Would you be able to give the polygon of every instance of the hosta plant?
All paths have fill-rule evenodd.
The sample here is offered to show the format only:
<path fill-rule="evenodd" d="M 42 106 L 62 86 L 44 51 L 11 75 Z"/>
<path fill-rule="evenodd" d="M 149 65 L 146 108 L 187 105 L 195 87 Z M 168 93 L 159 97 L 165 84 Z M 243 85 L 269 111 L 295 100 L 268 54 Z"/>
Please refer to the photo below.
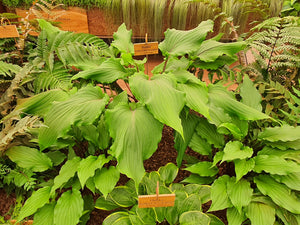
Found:
<path fill-rule="evenodd" d="M 248 133 L 248 128 L 258 120 L 271 120 L 257 105 L 257 96 L 253 99 L 252 87 L 250 92 L 241 93 L 242 101 L 238 101 L 235 96 L 220 84 L 207 85 L 188 71 L 194 65 L 218 68 L 234 61 L 238 52 L 246 46 L 243 42 L 225 43 L 218 42 L 219 36 L 205 41 L 207 33 L 213 30 L 213 21 L 204 21 L 197 28 L 187 31 L 168 29 L 165 33 L 165 40 L 158 45 L 165 61 L 154 68 L 152 77 L 145 73 L 144 65 L 147 61 L 134 59 L 134 48 L 131 39 L 132 33 L 123 23 L 114 35 L 114 40 L 109 47 L 100 38 L 87 34 L 76 34 L 59 30 L 43 20 L 38 20 L 42 30 L 38 38 L 37 47 L 30 52 L 29 60 L 15 77 L 10 88 L 4 95 L 6 102 L 11 103 L 11 96 L 19 97 L 17 107 L 2 120 L 4 128 L 1 134 L 7 142 L 2 142 L 2 153 L 18 166 L 44 176 L 45 180 L 26 202 L 19 215 L 18 222 L 34 213 L 34 219 L 37 224 L 73 225 L 86 222 L 93 207 L 92 197 L 82 190 L 88 189 L 93 193 L 99 193 L 106 201 L 114 191 L 120 175 L 124 174 L 133 180 L 130 183 L 136 194 L 149 193 L 139 189 L 141 183 L 146 181 L 143 161 L 149 158 L 156 150 L 161 139 L 163 126 L 167 125 L 175 130 L 175 146 L 178 151 L 177 166 L 181 165 L 188 145 L 200 152 L 213 156 L 212 148 L 222 148 L 226 145 L 237 145 L 253 133 Z M 2 133 L 5 127 L 23 125 L 19 122 L 34 116 L 39 118 L 38 125 L 10 133 Z M 24 99 L 15 94 L 16 86 L 26 84 L 31 87 L 29 94 L 34 96 Z M 205 162 L 205 179 L 210 179 L 217 173 L 217 169 L 210 162 Z M 21 131 L 28 140 L 24 143 L 18 141 Z M 248 183 L 241 180 L 243 189 L 248 190 Z M 257 185 L 265 177 L 258 176 L 255 181 Z M 226 182 L 233 179 L 225 176 L 220 182 Z M 245 159 L 252 152 L 247 147 Z M 260 188 L 260 194 L 267 195 L 264 188 Z M 246 205 L 244 201 L 238 208 L 238 212 Z M 204 224 L 214 224 L 204 215 L 207 220 Z M 185 215 L 177 212 L 180 224 L 180 218 Z M 292 138 L 289 145 L 296 145 Z M 245 88 L 251 82 L 246 79 Z M 227 141 L 233 136 L 234 142 Z M 216 160 L 222 156 L 218 152 Z M 277 144 L 285 145 L 280 140 Z M 253 144 L 256 136 L 254 131 Z M 98 200 L 97 207 L 101 207 Z"/>

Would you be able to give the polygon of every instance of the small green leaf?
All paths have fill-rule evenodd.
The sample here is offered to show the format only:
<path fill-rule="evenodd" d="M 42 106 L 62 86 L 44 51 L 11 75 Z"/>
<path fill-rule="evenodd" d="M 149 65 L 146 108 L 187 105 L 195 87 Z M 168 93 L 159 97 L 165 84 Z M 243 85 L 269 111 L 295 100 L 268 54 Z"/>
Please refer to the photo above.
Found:
<path fill-rule="evenodd" d="M 288 187 L 275 181 L 274 179 L 267 175 L 258 175 L 260 176 L 254 178 L 254 182 L 256 183 L 257 187 L 262 193 L 262 194 L 267 195 L 278 205 L 286 209 L 291 212 L 296 214 L 300 214 L 300 202 L 298 198 L 294 195 Z"/>
<path fill-rule="evenodd" d="M 194 194 L 193 194 L 189 196 L 182 202 L 178 212 L 179 214 L 180 215 L 184 213 L 184 212 L 193 211 L 202 211 L 202 206 L 201 199 L 198 195 Z"/>
<path fill-rule="evenodd" d="M 53 164 L 53 166 L 55 166 L 59 165 L 64 161 L 67 156 L 63 153 L 59 151 L 51 151 L 46 153 L 45 153 L 51 160 Z"/>
<path fill-rule="evenodd" d="M 121 212 L 116 212 L 111 214 L 107 217 L 105 219 L 103 222 L 103 225 L 131 225 L 131 223 L 128 212 L 124 212 L 120 211 Z"/>
<path fill-rule="evenodd" d="M 284 184 L 290 188 L 294 190 L 300 191 L 300 172 L 296 172 L 294 173 L 290 173 L 287 175 L 280 176 L 278 175 L 273 175 L 272 177 L 277 181 Z"/>
<path fill-rule="evenodd" d="M 209 212 L 214 211 L 216 211 L 231 207 L 232 205 L 232 204 L 229 199 L 227 192 L 227 184 L 230 179 L 231 178 L 227 175 L 224 175 L 220 177 L 212 184 L 211 191 L 211 196 L 212 202 Z"/>
<path fill-rule="evenodd" d="M 249 158 L 251 157 L 253 153 L 253 149 L 247 146 L 242 146 L 244 145 L 240 142 L 238 141 L 234 141 L 232 142 L 228 142 L 225 147 L 224 150 L 224 154 L 222 159 L 222 163 L 224 161 L 231 161 L 237 159 L 244 159 Z"/>
<path fill-rule="evenodd" d="M 34 215 L 34 224 L 52 225 L 53 225 L 54 219 L 54 212 L 55 202 L 51 202 L 51 203 L 45 205 L 37 211 Z"/>
<path fill-rule="evenodd" d="M 268 205 L 261 203 L 255 202 L 251 202 L 246 209 L 246 214 L 247 216 L 250 220 L 252 225 L 274 225 L 275 219 L 275 209 L 272 207 Z"/>
<path fill-rule="evenodd" d="M 56 190 L 57 189 L 62 187 L 65 183 L 69 181 L 69 179 L 73 177 L 77 171 L 80 162 L 80 158 L 79 157 L 75 157 L 71 160 L 68 160 L 61 168 L 59 174 L 54 179 L 54 183 L 51 190 L 51 194 L 53 194 Z"/>
<path fill-rule="evenodd" d="M 206 215 L 209 216 L 210 220 L 210 221 L 209 225 L 224 225 L 224 223 L 216 216 L 212 214 L 207 213 Z"/>
<path fill-rule="evenodd" d="M 239 212 L 241 215 L 242 211 L 242 207 L 247 206 L 250 202 L 252 197 L 253 191 L 253 190 L 250 186 L 250 182 L 247 181 L 243 179 L 235 183 L 234 181 L 230 182 L 227 183 L 227 191 L 229 198 L 230 199 L 232 203 Z"/>
<path fill-rule="evenodd" d="M 125 23 L 124 23 L 119 26 L 118 31 L 113 34 L 113 37 L 114 39 L 111 45 L 117 48 L 120 52 L 125 53 L 129 53 L 133 54 L 134 52 L 134 47 L 131 41 L 132 34 L 132 30 L 127 30 Z"/>
<path fill-rule="evenodd" d="M 246 221 L 246 215 L 245 217 L 244 212 L 239 212 L 235 207 L 231 207 L 226 210 L 226 215 L 228 222 L 229 225 L 240 225 L 242 224 L 245 219 Z"/>
<path fill-rule="evenodd" d="M 255 87 L 253 83 L 247 75 L 244 75 L 243 83 L 241 85 L 240 90 L 240 94 L 242 98 L 241 102 L 253 108 L 259 110 L 257 111 L 262 111 L 262 107 L 261 104 L 262 98 L 258 91 Z"/>
<path fill-rule="evenodd" d="M 94 182 L 97 189 L 101 191 L 101 193 L 104 195 L 105 199 L 107 195 L 113 190 L 117 183 L 120 177 L 120 173 L 115 166 L 110 166 L 108 169 L 106 168 L 105 167 L 100 170 L 97 171 L 95 176 L 94 177 Z"/>
<path fill-rule="evenodd" d="M 83 213 L 84 207 L 84 202 L 82 198 L 81 194 L 79 190 L 70 190 L 68 191 L 63 193 L 59 199 L 58 200 L 56 205 L 54 209 L 54 224 L 59 225 L 73 225 L 78 224 L 79 220 Z"/>
<path fill-rule="evenodd" d="M 209 177 L 215 176 L 218 172 L 219 171 L 217 167 L 216 166 L 212 166 L 212 162 L 204 161 L 202 162 L 200 162 L 187 167 L 187 168 L 184 169 L 193 173 L 197 174 L 201 176 L 211 176 Z"/>
<path fill-rule="evenodd" d="M 119 208 L 120 206 L 113 201 L 109 195 L 105 200 L 104 196 L 102 196 L 97 199 L 95 204 L 95 208 L 103 210 L 109 211 Z"/>
<path fill-rule="evenodd" d="M 25 146 L 12 146 L 7 152 L 6 150 L 6 154 L 9 158 L 11 160 L 17 164 L 19 166 L 23 168 L 29 169 L 35 172 L 42 172 L 52 167 L 52 163 L 49 157 L 45 154 L 41 152 L 34 148 L 30 148 Z"/>
<path fill-rule="evenodd" d="M 94 176 L 95 172 L 97 169 L 101 169 L 104 164 L 108 162 L 109 162 L 110 159 L 105 157 L 104 155 L 97 156 L 93 156 L 91 155 L 86 158 L 81 160 L 79 165 L 78 172 L 78 177 L 81 184 L 81 186 L 83 189 L 86 182 L 88 179 L 89 178 Z"/>
<path fill-rule="evenodd" d="M 199 211 L 189 211 L 184 213 L 180 216 L 179 221 L 180 225 L 209 225 L 210 223 L 210 217 L 206 215 L 206 214 Z"/>
<path fill-rule="evenodd" d="M 160 179 L 167 184 L 169 184 L 173 182 L 176 177 L 178 173 L 178 167 L 172 163 L 168 163 L 168 164 L 164 166 L 159 168 L 158 172 L 160 175 Z"/>
<path fill-rule="evenodd" d="M 21 210 L 17 219 L 17 221 L 20 221 L 29 216 L 35 213 L 38 209 L 42 207 L 49 202 L 51 188 L 47 186 L 48 187 L 41 188 L 34 192 L 27 200 Z"/>
<path fill-rule="evenodd" d="M 211 144 L 210 144 L 203 138 L 196 133 L 194 133 L 190 141 L 189 146 L 191 149 L 200 154 L 203 155 L 211 156 L 212 154 L 212 148 Z"/>
<path fill-rule="evenodd" d="M 261 139 L 266 140 L 271 142 L 282 141 L 284 142 L 289 141 L 295 141 L 299 139 L 300 139 L 300 126 L 294 127 L 288 125 L 284 125 L 281 127 L 266 128 L 263 132 L 259 133 L 258 137 Z"/>
<path fill-rule="evenodd" d="M 255 166 L 255 162 L 253 158 L 248 159 L 250 160 L 242 159 L 243 160 L 238 159 L 234 160 L 235 169 L 236 177 L 236 182 L 238 181 L 245 175 L 249 172 L 252 171 Z"/>
<path fill-rule="evenodd" d="M 113 190 L 109 195 L 113 201 L 121 207 L 129 207 L 137 203 L 137 195 L 129 188 L 125 186 L 119 186 L 113 189 Z"/>

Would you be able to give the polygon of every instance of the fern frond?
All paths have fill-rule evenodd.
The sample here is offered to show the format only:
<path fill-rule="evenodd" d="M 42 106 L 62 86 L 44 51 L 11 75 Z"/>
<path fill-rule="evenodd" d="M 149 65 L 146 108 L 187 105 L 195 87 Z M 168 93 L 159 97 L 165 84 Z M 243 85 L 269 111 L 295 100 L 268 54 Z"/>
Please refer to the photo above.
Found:
<path fill-rule="evenodd" d="M 18 73 L 21 69 L 21 67 L 17 65 L 3 62 L 4 61 L 0 61 L 0 76 L 7 77 L 13 77 L 14 74 Z"/>

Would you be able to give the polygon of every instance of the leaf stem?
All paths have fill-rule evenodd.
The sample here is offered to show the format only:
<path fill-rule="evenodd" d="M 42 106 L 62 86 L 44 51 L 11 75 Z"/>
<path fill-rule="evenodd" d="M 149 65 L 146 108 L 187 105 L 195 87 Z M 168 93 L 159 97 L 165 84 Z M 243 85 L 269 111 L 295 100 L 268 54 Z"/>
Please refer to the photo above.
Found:
<path fill-rule="evenodd" d="M 169 56 L 168 56 L 165 61 L 165 62 L 162 73 L 164 73 L 166 69 L 167 64 L 169 59 Z"/>

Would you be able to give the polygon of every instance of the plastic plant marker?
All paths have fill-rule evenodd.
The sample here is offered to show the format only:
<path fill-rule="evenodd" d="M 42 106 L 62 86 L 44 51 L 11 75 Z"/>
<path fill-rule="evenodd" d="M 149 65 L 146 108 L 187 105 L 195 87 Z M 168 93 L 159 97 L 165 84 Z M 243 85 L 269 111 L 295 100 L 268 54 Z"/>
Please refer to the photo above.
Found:
<path fill-rule="evenodd" d="M 156 193 L 155 195 L 144 195 L 138 196 L 138 207 L 141 208 L 164 207 L 169 207 L 174 206 L 175 202 L 175 194 L 163 194 L 159 195 L 159 182 L 157 182 Z"/>
<path fill-rule="evenodd" d="M 18 33 L 16 25 L 6 25 L 4 26 L 0 26 L 0 38 L 10 38 L 19 37 L 19 31 Z"/>

